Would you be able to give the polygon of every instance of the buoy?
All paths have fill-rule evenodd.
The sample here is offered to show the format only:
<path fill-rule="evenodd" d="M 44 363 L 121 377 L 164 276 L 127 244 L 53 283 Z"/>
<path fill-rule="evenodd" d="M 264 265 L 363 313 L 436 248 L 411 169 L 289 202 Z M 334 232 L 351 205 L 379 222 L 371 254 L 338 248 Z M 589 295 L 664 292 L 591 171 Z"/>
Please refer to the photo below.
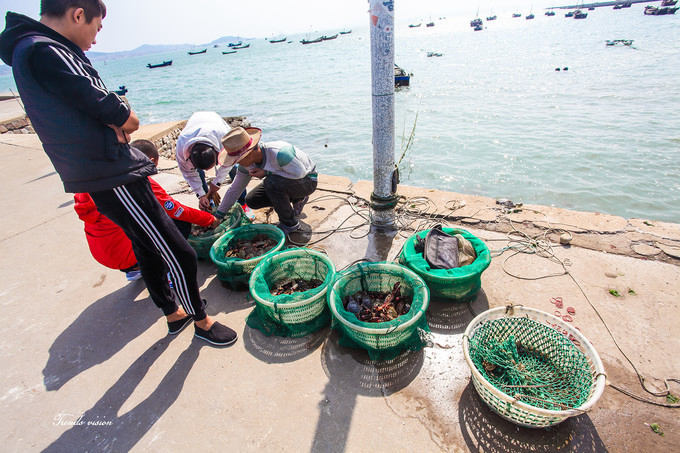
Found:
<path fill-rule="evenodd" d="M 560 237 L 560 244 L 567 245 L 568 245 L 571 243 L 572 239 L 572 235 L 569 233 L 563 233 Z"/>

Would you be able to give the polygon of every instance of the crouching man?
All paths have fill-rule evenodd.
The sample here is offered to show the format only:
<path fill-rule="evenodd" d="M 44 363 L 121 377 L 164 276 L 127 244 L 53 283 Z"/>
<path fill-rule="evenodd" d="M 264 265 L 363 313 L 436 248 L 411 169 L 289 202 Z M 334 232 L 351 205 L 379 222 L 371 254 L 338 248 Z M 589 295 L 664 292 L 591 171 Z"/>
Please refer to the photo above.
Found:
<path fill-rule="evenodd" d="M 262 133 L 261 129 L 236 127 L 228 132 L 222 140 L 223 149 L 218 158 L 221 166 L 239 165 L 233 182 L 224 196 L 216 213 L 216 217 L 224 217 L 253 176 L 264 181 L 246 195 L 246 203 L 254 209 L 272 206 L 279 217 L 279 227 L 287 234 L 298 230 L 300 226 L 298 219 L 309 196 L 317 189 L 317 174 L 315 165 L 303 151 L 284 141 L 276 141 L 265 143 L 260 142 Z"/>

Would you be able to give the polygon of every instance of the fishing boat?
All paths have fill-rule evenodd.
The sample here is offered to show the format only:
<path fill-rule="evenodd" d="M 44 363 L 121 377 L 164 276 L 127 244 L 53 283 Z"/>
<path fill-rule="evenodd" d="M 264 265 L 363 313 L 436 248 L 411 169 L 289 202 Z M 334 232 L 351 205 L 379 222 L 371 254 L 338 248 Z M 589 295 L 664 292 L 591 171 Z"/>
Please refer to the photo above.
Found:
<path fill-rule="evenodd" d="M 443 54 L 439 52 L 427 52 L 427 57 L 439 57 L 443 56 Z"/>
<path fill-rule="evenodd" d="M 300 43 L 305 44 L 318 43 L 323 41 L 323 37 L 324 36 L 313 39 L 310 40 L 304 39 L 301 40 Z"/>
<path fill-rule="evenodd" d="M 154 68 L 156 68 L 163 67 L 172 65 L 173 60 L 170 60 L 166 61 L 161 62 L 163 63 L 155 64 L 147 64 L 147 67 L 151 69 Z"/>
<path fill-rule="evenodd" d="M 470 26 L 474 28 L 474 27 L 479 26 L 481 26 L 483 23 L 481 18 L 477 18 L 470 21 Z"/>
<path fill-rule="evenodd" d="M 394 69 L 395 87 L 408 86 L 410 85 L 410 76 L 413 74 L 409 74 L 403 69 L 395 64 Z"/>
<path fill-rule="evenodd" d="M 224 55 L 237 53 L 237 51 L 235 50 L 231 50 L 229 51 L 222 51 L 223 56 Z"/>
<path fill-rule="evenodd" d="M 574 19 L 583 19 L 587 18 L 588 14 L 588 13 L 583 11 L 579 9 L 578 9 L 574 11 L 574 16 L 573 14 Z"/>
<path fill-rule="evenodd" d="M 545 14 L 545 16 L 555 16 L 555 12 L 553 11 L 546 11 Z"/>
<path fill-rule="evenodd" d="M 287 37 L 284 37 L 280 39 L 270 39 L 269 42 L 272 43 L 278 43 L 283 42 L 287 40 Z"/>
<path fill-rule="evenodd" d="M 532 13 L 531 13 L 524 18 L 527 20 L 531 20 L 535 18 L 535 15 Z"/>
<path fill-rule="evenodd" d="M 489 21 L 493 21 L 497 19 L 497 16 L 495 15 L 491 16 L 486 17 L 486 20 Z"/>
<path fill-rule="evenodd" d="M 676 4 L 678 0 L 662 0 L 661 5 L 662 7 L 667 6 L 672 6 L 676 5 Z"/>
<path fill-rule="evenodd" d="M 114 93 L 119 94 L 117 95 L 124 96 L 128 91 L 128 90 L 125 85 L 122 85 L 121 87 L 120 85 L 118 90 L 114 90 Z"/>
<path fill-rule="evenodd" d="M 435 25 L 434 22 L 430 22 L 426 24 L 426 27 L 433 27 Z"/>
<path fill-rule="evenodd" d="M 419 24 L 409 24 L 409 28 L 417 28 L 421 26 L 421 23 L 417 23 Z"/>
<path fill-rule="evenodd" d="M 680 8 L 676 7 L 664 7 L 646 6 L 644 10 L 644 15 L 673 15 Z"/>
<path fill-rule="evenodd" d="M 478 24 L 473 27 L 474 32 L 475 31 L 481 31 L 483 30 L 483 26 L 480 24 Z"/>
<path fill-rule="evenodd" d="M 631 46 L 634 40 L 629 40 L 618 39 L 614 40 L 607 40 L 606 42 L 606 46 L 616 46 L 620 45 L 625 46 Z"/>
<path fill-rule="evenodd" d="M 566 17 L 572 17 L 574 16 L 574 12 L 572 11 L 570 11 L 566 13 L 565 16 Z"/>
<path fill-rule="evenodd" d="M 512 16 L 514 18 L 518 18 L 522 16 L 522 14 L 520 13 L 513 13 Z"/>
<path fill-rule="evenodd" d="M 328 36 L 327 35 L 323 35 L 321 38 L 323 41 L 336 39 L 338 36 L 337 32 L 336 34 Z"/>
<path fill-rule="evenodd" d="M 233 46 L 230 48 L 235 49 L 245 49 L 250 47 L 250 44 L 245 44 L 237 46 Z"/>
<path fill-rule="evenodd" d="M 352 30 L 351 29 L 344 31 L 340 31 L 339 33 L 344 35 L 345 34 L 351 34 L 352 32 Z"/>
<path fill-rule="evenodd" d="M 243 44 L 242 41 L 238 41 L 240 42 L 233 43 L 229 43 L 228 46 L 228 47 L 232 47 L 239 46 Z"/>
<path fill-rule="evenodd" d="M 191 55 L 205 54 L 207 52 L 207 48 L 206 48 L 199 51 L 188 51 L 188 54 Z"/>

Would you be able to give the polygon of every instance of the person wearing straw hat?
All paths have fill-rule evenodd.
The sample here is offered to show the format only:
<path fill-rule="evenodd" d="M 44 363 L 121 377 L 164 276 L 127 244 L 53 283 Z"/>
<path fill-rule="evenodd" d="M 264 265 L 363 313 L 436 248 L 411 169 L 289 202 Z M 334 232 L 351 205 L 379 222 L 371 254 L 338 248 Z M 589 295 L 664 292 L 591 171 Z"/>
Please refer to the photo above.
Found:
<path fill-rule="evenodd" d="M 317 187 L 317 174 L 315 165 L 302 150 L 285 141 L 261 142 L 262 130 L 254 127 L 247 128 L 237 127 L 230 130 L 221 141 L 223 149 L 218 156 L 219 164 L 226 166 L 238 164 L 236 176 L 221 202 L 215 217 L 224 217 L 237 198 L 253 177 L 264 180 L 256 188 L 248 192 L 246 203 L 254 209 L 272 206 L 279 217 L 279 227 L 287 234 L 298 230 L 300 226 L 298 219 L 306 202 Z"/>

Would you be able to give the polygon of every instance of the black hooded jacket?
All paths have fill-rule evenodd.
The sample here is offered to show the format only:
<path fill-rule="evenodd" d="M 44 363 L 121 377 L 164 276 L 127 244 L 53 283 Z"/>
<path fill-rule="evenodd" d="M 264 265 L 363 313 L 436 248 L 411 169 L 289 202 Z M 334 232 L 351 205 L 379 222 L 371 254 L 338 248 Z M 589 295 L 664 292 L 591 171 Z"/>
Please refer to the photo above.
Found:
<path fill-rule="evenodd" d="M 156 173 L 156 168 L 144 154 L 126 144 L 119 144 L 115 132 L 108 125 L 122 126 L 129 118 L 130 109 L 118 95 L 108 90 L 84 53 L 78 46 L 57 32 L 41 23 L 23 15 L 8 12 L 6 16 L 6 27 L 0 36 L 0 57 L 8 65 L 12 66 L 14 78 L 28 115 L 45 151 L 59 174 L 67 192 L 94 192 L 109 189 L 132 182 Z"/>

